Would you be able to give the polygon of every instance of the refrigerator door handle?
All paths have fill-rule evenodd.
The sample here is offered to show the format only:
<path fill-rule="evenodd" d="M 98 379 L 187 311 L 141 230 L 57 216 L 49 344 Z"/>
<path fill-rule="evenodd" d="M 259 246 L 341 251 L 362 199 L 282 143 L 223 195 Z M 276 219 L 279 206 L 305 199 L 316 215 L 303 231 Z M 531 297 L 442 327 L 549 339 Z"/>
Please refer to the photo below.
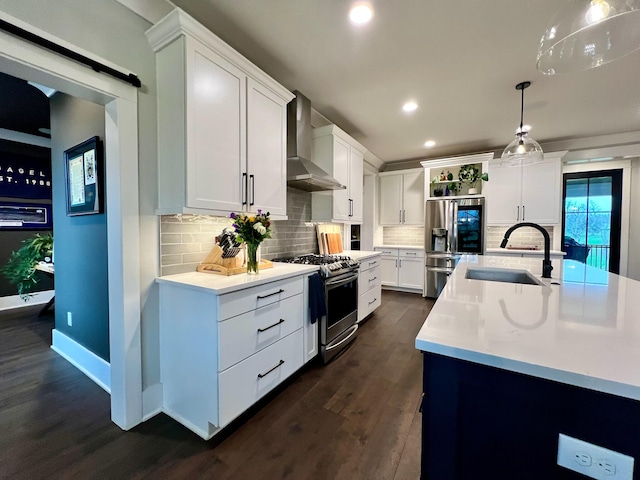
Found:
<path fill-rule="evenodd" d="M 450 241 L 449 243 L 451 252 L 458 252 L 458 231 L 458 202 L 454 200 L 451 203 L 451 219 L 449 223 L 451 235 L 450 236 Z"/>

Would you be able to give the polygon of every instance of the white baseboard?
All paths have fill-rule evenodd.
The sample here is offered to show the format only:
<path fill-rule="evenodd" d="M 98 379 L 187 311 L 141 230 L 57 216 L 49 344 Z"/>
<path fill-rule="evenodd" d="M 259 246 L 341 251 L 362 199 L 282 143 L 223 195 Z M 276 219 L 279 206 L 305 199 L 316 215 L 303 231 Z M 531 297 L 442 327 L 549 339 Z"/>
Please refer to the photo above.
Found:
<path fill-rule="evenodd" d="M 55 329 L 52 332 L 52 343 L 51 348 L 77 368 L 107 392 L 110 394 L 110 364 L 69 337 Z"/>
<path fill-rule="evenodd" d="M 37 292 L 27 301 L 22 300 L 19 295 L 0 297 L 0 311 L 5 310 L 36 305 L 45 304 L 54 296 L 55 292 L 53 289 L 48 291 Z"/>
<path fill-rule="evenodd" d="M 152 385 L 143 390 L 142 398 L 143 410 L 143 421 L 146 421 L 158 414 L 162 412 L 162 396 L 163 392 L 162 388 L 162 384 L 158 383 L 159 384 Z"/>

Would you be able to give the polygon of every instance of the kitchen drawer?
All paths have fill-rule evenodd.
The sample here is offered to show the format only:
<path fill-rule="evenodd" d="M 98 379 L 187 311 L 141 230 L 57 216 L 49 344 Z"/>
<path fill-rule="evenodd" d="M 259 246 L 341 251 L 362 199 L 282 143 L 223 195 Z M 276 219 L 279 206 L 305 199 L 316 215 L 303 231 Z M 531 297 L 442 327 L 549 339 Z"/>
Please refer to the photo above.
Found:
<path fill-rule="evenodd" d="M 300 368 L 303 364 L 303 333 L 301 328 L 295 332 L 219 374 L 219 426 L 222 427 L 226 425 Z"/>
<path fill-rule="evenodd" d="M 424 251 L 421 247 L 421 249 L 400 249 L 399 252 L 399 257 L 402 258 L 424 258 Z"/>
<path fill-rule="evenodd" d="M 366 292 L 359 296 L 358 307 L 358 320 L 359 322 L 381 305 L 381 287 L 379 286 Z"/>
<path fill-rule="evenodd" d="M 384 257 L 392 256 L 394 257 L 398 255 L 398 249 L 396 248 L 377 247 L 373 250 L 380 252 Z"/>
<path fill-rule="evenodd" d="M 360 272 L 358 282 L 359 280 L 359 294 L 361 295 L 370 290 L 381 285 L 381 267 L 379 264 L 378 266 L 363 272 Z"/>
<path fill-rule="evenodd" d="M 290 334 L 303 326 L 303 295 L 299 294 L 226 320 L 219 323 L 219 370 L 222 371 Z"/>
<path fill-rule="evenodd" d="M 218 317 L 220 321 L 284 299 L 303 292 L 303 276 L 294 277 L 254 287 L 248 288 L 220 296 L 220 311 Z"/>
<path fill-rule="evenodd" d="M 360 271 L 361 273 L 368 270 L 376 267 L 380 265 L 380 256 L 370 258 L 360 261 Z"/>

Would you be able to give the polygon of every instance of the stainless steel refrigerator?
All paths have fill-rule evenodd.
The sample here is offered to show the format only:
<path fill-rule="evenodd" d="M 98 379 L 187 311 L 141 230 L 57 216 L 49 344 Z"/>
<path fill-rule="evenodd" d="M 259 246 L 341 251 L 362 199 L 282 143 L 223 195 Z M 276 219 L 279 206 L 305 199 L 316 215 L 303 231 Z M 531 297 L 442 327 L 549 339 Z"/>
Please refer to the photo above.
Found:
<path fill-rule="evenodd" d="M 445 285 L 462 254 L 483 254 L 485 250 L 485 202 L 483 197 L 472 196 L 466 197 L 431 199 L 426 201 L 425 214 L 425 279 L 423 297 L 437 298 Z"/>

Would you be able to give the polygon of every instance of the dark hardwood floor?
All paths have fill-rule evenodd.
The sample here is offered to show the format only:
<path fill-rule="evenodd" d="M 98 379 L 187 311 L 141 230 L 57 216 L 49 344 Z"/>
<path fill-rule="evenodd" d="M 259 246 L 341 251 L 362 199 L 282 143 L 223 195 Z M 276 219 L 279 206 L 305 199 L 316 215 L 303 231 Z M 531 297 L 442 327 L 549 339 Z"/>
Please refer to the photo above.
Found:
<path fill-rule="evenodd" d="M 421 416 L 418 411 L 421 394 L 421 354 L 414 348 L 414 339 L 433 303 L 417 295 L 384 291 L 382 306 L 361 326 L 360 335 L 350 348 L 328 365 L 313 363 L 294 376 L 288 383 L 209 442 L 205 441 L 163 414 L 159 415 L 126 433 L 111 422 L 108 394 L 50 349 L 53 314 L 38 317 L 39 306 L 0 313 L 0 479 L 339 479 L 419 479 Z"/>

